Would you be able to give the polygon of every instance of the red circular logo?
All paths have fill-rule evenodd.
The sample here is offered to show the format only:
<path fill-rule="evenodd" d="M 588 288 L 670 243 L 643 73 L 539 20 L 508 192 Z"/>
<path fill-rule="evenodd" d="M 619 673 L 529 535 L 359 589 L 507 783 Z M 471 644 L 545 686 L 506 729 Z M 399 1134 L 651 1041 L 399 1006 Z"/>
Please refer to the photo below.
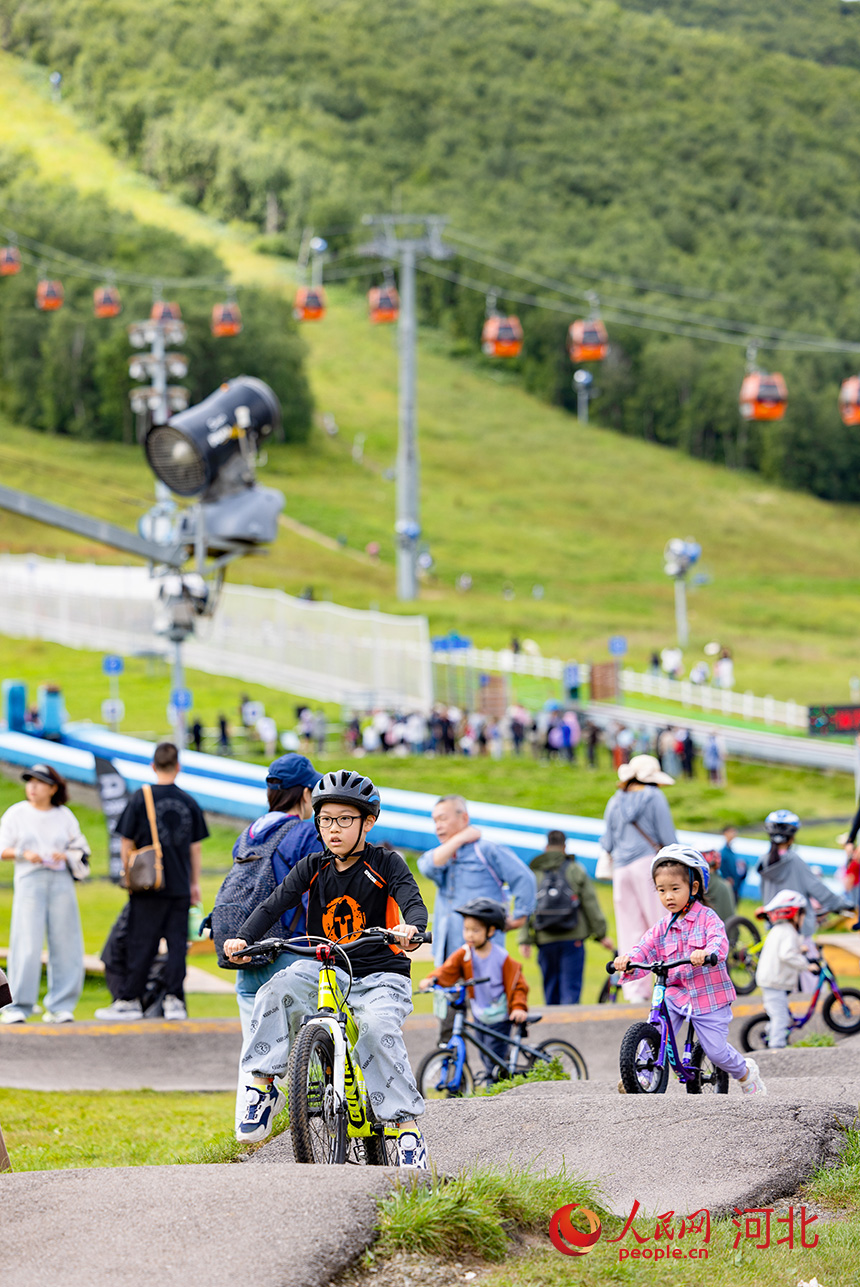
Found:
<path fill-rule="evenodd" d="M 549 1236 L 555 1248 L 566 1255 L 584 1255 L 591 1251 L 601 1236 L 602 1228 L 600 1218 L 592 1211 L 575 1203 L 558 1209 L 552 1217 L 549 1226 Z M 586 1232 L 573 1225 L 572 1214 L 576 1210 L 587 1220 L 590 1229 Z"/>

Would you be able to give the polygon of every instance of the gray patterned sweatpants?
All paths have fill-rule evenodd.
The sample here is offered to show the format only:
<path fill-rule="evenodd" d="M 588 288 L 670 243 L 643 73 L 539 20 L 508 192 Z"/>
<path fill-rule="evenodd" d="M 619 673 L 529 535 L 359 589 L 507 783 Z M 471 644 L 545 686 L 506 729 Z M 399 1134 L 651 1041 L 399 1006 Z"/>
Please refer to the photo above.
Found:
<path fill-rule="evenodd" d="M 395 1122 L 416 1117 L 424 1113 L 424 1102 L 416 1086 L 402 1035 L 402 1023 L 412 1010 L 410 976 L 389 972 L 379 972 L 355 979 L 348 1000 L 360 1033 L 354 1052 L 361 1066 L 377 1119 Z M 303 959 L 277 974 L 257 991 L 248 1035 L 242 1050 L 241 1066 L 249 1077 L 254 1075 L 282 1077 L 286 1071 L 291 1045 L 301 1026 L 302 1017 L 317 1010 L 319 964 Z M 349 978 L 345 972 L 336 969 L 339 985 L 345 993 Z"/>

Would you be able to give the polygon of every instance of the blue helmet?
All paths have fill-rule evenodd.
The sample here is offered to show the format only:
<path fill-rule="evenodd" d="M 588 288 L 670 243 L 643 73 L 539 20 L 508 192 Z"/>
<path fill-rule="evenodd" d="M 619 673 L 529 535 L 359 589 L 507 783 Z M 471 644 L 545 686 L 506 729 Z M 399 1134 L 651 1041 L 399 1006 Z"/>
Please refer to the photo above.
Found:
<path fill-rule="evenodd" d="M 764 826 L 766 831 L 773 841 L 778 844 L 791 841 L 801 825 L 801 821 L 795 813 L 787 809 L 778 809 L 770 813 L 765 820 Z"/>

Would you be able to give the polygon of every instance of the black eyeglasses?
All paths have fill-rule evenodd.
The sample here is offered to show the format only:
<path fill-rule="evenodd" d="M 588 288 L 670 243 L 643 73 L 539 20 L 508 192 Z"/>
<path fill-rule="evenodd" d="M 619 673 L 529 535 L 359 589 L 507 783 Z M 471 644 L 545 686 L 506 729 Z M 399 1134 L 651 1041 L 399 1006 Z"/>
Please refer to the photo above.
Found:
<path fill-rule="evenodd" d="M 361 820 L 359 815 L 342 815 L 338 817 L 332 817 L 321 815 L 318 818 L 318 824 L 321 829 L 329 829 L 336 824 L 342 829 L 346 829 L 351 826 L 354 822 Z"/>

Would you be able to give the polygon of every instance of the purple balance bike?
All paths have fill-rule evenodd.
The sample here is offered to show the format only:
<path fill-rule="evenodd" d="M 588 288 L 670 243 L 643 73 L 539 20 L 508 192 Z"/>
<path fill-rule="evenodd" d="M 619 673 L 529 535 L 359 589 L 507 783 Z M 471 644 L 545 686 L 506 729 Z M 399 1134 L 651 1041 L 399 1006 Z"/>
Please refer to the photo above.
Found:
<path fill-rule="evenodd" d="M 661 1094 L 666 1092 L 670 1066 L 689 1094 L 728 1094 L 729 1073 L 711 1064 L 696 1036 L 693 1017 L 689 1014 L 685 1046 L 682 1054 L 671 1023 L 665 996 L 669 969 L 693 963 L 687 959 L 636 966 L 636 968 L 652 972 L 654 976 L 651 1010 L 648 1021 L 633 1024 L 623 1036 L 619 1057 L 621 1080 L 627 1094 Z M 717 954 L 712 954 L 704 961 L 708 966 L 717 964 Z M 608 963 L 607 972 L 612 971 L 612 963 Z"/>

